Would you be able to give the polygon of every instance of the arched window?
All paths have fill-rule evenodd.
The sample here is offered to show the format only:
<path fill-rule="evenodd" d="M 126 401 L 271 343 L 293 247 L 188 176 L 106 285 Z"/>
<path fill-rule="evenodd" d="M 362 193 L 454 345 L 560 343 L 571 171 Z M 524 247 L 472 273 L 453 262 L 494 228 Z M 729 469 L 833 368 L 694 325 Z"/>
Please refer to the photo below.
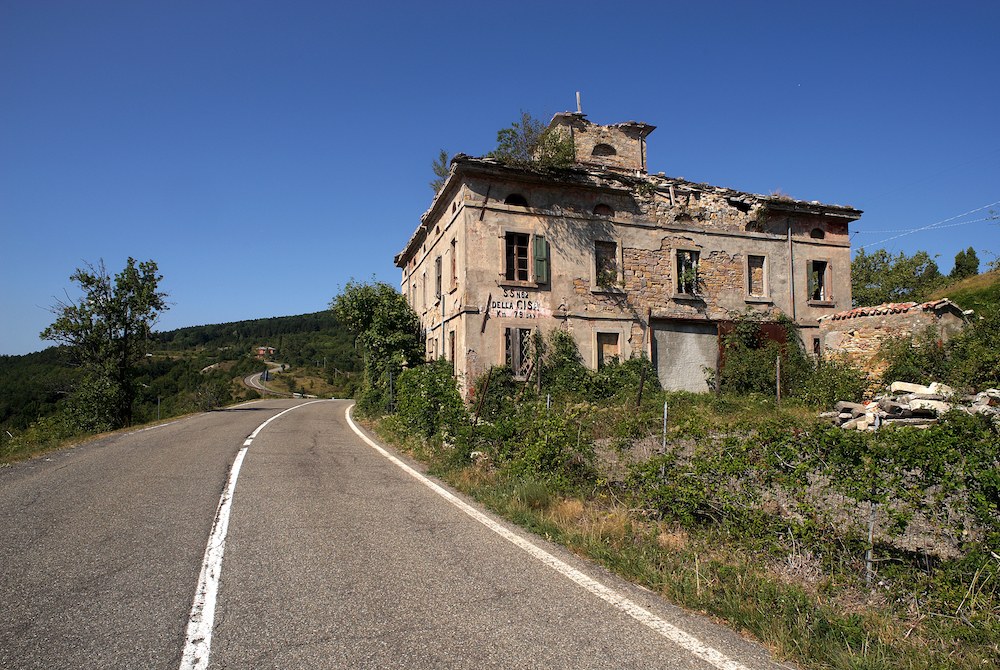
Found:
<path fill-rule="evenodd" d="M 593 214 L 601 216 L 609 216 L 609 217 L 614 215 L 614 210 L 608 205 L 604 203 L 599 203 L 594 207 Z"/>
<path fill-rule="evenodd" d="M 825 235 L 824 231 L 820 228 L 813 228 L 810 233 L 810 237 L 814 239 L 824 239 Z"/>
<path fill-rule="evenodd" d="M 514 205 L 518 206 L 527 207 L 528 203 L 525 197 L 518 193 L 512 193 L 506 197 L 504 203 L 508 205 Z"/>
<path fill-rule="evenodd" d="M 601 143 L 596 145 L 595 145 L 592 151 L 592 155 L 600 157 L 605 156 L 612 156 L 617 155 L 617 152 L 613 146 L 605 143 Z"/>

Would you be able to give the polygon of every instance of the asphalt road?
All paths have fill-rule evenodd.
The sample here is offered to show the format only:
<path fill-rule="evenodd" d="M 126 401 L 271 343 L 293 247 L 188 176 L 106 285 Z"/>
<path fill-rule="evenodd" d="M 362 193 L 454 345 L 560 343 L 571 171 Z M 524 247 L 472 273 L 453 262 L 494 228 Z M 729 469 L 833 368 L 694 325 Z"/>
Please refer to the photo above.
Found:
<path fill-rule="evenodd" d="M 232 500 L 209 653 L 210 668 L 767 668 L 775 667 L 765 650 L 710 622 L 672 607 L 654 594 L 623 582 L 561 549 L 463 508 L 466 503 L 450 501 L 359 438 L 345 421 L 346 401 L 309 402 L 273 399 L 197 416 L 149 430 L 101 439 L 31 462 L 0 469 L 0 668 L 180 668 L 195 589 L 219 502 L 239 450 L 258 426 L 284 409 L 297 407 L 263 427 L 245 452 Z"/>

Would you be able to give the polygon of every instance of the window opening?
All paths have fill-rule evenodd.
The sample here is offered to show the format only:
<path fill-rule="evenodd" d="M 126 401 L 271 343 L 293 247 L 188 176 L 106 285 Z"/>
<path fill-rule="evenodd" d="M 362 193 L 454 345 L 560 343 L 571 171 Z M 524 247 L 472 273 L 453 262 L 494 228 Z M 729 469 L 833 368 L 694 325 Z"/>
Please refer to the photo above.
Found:
<path fill-rule="evenodd" d="M 451 242 L 450 257 L 450 281 L 449 288 L 452 289 L 456 288 L 457 284 L 457 240 L 453 239 Z"/>
<path fill-rule="evenodd" d="M 506 328 L 505 333 L 505 362 L 511 369 L 515 378 L 520 379 L 526 379 L 531 371 L 531 340 L 532 330 L 521 328 Z"/>
<path fill-rule="evenodd" d="M 697 295 L 699 291 L 699 252 L 691 250 L 678 250 L 676 253 L 677 264 L 676 291 L 680 294 Z"/>
<path fill-rule="evenodd" d="M 528 202 L 524 196 L 518 193 L 513 193 L 508 195 L 504 201 L 505 204 L 526 207 L 528 206 Z"/>
<path fill-rule="evenodd" d="M 606 241 L 595 241 L 595 274 L 597 286 L 603 288 L 610 288 L 616 286 L 618 282 L 618 264 L 617 243 Z"/>
<path fill-rule="evenodd" d="M 505 279 L 515 281 L 529 281 L 529 256 L 528 252 L 529 240 L 529 234 L 509 232 L 505 236 Z"/>
<path fill-rule="evenodd" d="M 617 155 L 616 149 L 612 146 L 606 143 L 600 143 L 595 145 L 592 151 L 592 155 L 601 157 L 606 156 L 612 156 Z"/>
<path fill-rule="evenodd" d="M 597 365 L 598 369 L 602 368 L 613 360 L 620 360 L 619 337 L 619 333 L 597 333 Z"/>
<path fill-rule="evenodd" d="M 748 266 L 748 274 L 747 278 L 748 294 L 755 297 L 761 297 L 766 295 L 765 276 L 765 256 L 760 256 L 750 255 L 747 262 Z"/>
<path fill-rule="evenodd" d="M 814 239 L 825 239 L 825 232 L 820 228 L 813 228 L 810 233 L 810 237 Z"/>
<path fill-rule="evenodd" d="M 815 301 L 826 301 L 830 299 L 827 274 L 830 267 L 826 261 L 810 261 L 808 269 L 809 275 L 809 299 Z"/>
<path fill-rule="evenodd" d="M 436 299 L 440 300 L 442 296 L 442 259 L 439 255 L 435 260 L 435 295 Z"/>
<path fill-rule="evenodd" d="M 601 216 L 614 216 L 614 210 L 608 205 L 604 203 L 599 203 L 594 207 L 593 214 Z"/>

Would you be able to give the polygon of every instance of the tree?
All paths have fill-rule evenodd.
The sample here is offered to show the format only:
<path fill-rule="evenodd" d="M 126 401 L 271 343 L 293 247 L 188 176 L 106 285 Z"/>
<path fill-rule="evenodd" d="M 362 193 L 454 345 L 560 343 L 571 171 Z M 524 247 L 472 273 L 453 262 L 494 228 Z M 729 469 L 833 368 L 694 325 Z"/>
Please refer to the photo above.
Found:
<path fill-rule="evenodd" d="M 358 405 L 366 411 L 386 410 L 391 402 L 391 385 L 404 366 L 415 365 L 422 360 L 423 349 L 419 338 L 420 326 L 419 319 L 402 294 L 386 283 L 380 282 L 361 283 L 350 280 L 339 295 L 332 300 L 331 307 L 337 317 L 355 337 L 355 342 L 363 351 L 365 363 L 365 374 Z"/>
<path fill-rule="evenodd" d="M 974 249 L 970 246 L 967 250 L 958 252 L 955 257 L 953 268 L 948 277 L 956 280 L 979 275 L 979 259 Z"/>
<path fill-rule="evenodd" d="M 74 394 L 78 426 L 89 429 L 118 428 L 130 425 L 136 393 L 135 377 L 139 362 L 144 359 L 146 343 L 160 312 L 166 311 L 165 294 L 157 289 L 162 278 L 154 261 L 137 262 L 131 257 L 122 272 L 111 278 L 102 260 L 96 267 L 90 264 L 76 270 L 70 277 L 84 292 L 79 300 L 59 301 L 51 310 L 57 319 L 40 334 L 40 338 L 68 345 L 75 361 L 83 368 L 84 378 Z"/>
<path fill-rule="evenodd" d="M 439 154 L 438 158 L 433 161 L 432 168 L 435 178 L 429 184 L 435 193 L 439 192 L 443 186 L 449 174 L 449 159 L 446 151 L 442 149 Z"/>
<path fill-rule="evenodd" d="M 545 128 L 541 122 L 534 118 L 527 112 L 522 111 L 520 122 L 515 122 L 508 128 L 501 129 L 497 134 L 497 148 L 489 155 L 508 165 L 524 167 L 531 166 L 546 168 L 560 168 L 570 166 L 575 160 L 574 146 L 571 138 L 560 130 L 551 128 Z"/>
<path fill-rule="evenodd" d="M 852 294 L 854 306 L 868 306 L 891 302 L 920 301 L 941 284 L 943 279 L 936 263 L 927 252 L 919 251 L 912 256 L 907 256 L 901 251 L 898 256 L 893 256 L 883 249 L 867 255 L 862 248 L 851 263 Z"/>

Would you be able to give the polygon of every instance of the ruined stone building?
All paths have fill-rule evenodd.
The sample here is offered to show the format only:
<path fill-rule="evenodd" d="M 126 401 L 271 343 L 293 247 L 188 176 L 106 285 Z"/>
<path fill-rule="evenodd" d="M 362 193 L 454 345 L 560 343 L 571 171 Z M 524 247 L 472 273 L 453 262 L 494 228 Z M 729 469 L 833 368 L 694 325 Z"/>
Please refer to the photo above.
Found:
<path fill-rule="evenodd" d="M 963 311 L 957 304 L 947 298 L 924 302 L 885 303 L 880 305 L 855 308 L 822 316 L 819 321 L 819 332 L 825 350 L 845 357 L 852 363 L 878 378 L 889 364 L 879 356 L 881 346 L 891 338 L 906 337 L 910 338 L 929 332 L 934 338 L 943 343 L 963 330 L 972 313 Z"/>
<path fill-rule="evenodd" d="M 861 217 L 859 209 L 739 191 L 647 173 L 647 139 L 655 127 L 635 121 L 601 127 L 577 112 L 555 115 L 550 126 L 572 138 L 576 162 L 569 168 L 548 170 L 512 167 L 490 158 L 454 157 L 447 180 L 395 262 L 402 271 L 401 289 L 422 320 L 428 358 L 444 357 L 452 361 L 463 392 L 490 366 L 508 364 L 522 378 L 530 372 L 529 343 L 532 332 L 561 328 L 572 334 L 587 365 L 597 368 L 613 358 L 649 355 L 665 389 L 707 390 L 705 370 L 717 366 L 719 325 L 748 309 L 771 314 L 784 313 L 802 327 L 807 348 L 819 347 L 818 319 L 851 307 L 849 223 Z"/>

